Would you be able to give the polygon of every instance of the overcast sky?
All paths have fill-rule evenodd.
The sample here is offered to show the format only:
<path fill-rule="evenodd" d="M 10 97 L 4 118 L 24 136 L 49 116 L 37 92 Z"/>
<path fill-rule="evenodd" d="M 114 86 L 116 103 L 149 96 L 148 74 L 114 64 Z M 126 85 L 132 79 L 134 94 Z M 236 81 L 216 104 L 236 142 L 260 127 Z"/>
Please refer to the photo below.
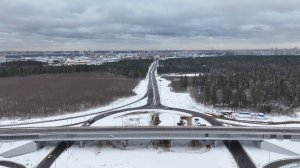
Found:
<path fill-rule="evenodd" d="M 281 48 L 300 47 L 300 0 L 0 0 L 0 50 L 73 50 L 100 49 L 212 49 L 267 48 L 276 47 Z"/>

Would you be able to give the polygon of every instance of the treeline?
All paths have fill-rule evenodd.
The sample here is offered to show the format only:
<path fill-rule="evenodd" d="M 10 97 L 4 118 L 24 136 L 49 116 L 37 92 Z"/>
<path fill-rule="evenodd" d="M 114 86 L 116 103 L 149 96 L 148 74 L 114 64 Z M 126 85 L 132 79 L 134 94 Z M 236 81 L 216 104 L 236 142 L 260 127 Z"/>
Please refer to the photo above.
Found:
<path fill-rule="evenodd" d="M 124 60 L 117 62 L 105 63 L 101 65 L 83 65 L 61 66 L 51 66 L 46 63 L 34 61 L 23 61 L 9 62 L 0 64 L 0 77 L 4 77 L 25 76 L 39 74 L 57 74 L 66 73 L 89 72 L 94 72 L 98 71 L 105 72 L 109 72 L 115 74 L 133 78 L 142 78 L 146 76 L 147 72 L 152 60 Z"/>
<path fill-rule="evenodd" d="M 201 74 L 191 78 L 182 76 L 179 80 L 173 82 L 173 86 L 179 90 L 188 90 L 194 97 L 198 101 L 207 104 L 221 107 L 240 108 L 250 108 L 265 112 L 280 112 L 284 113 L 289 112 L 293 112 L 293 109 L 300 106 L 300 57 L 294 56 L 225 56 L 221 57 L 190 58 L 186 59 L 171 59 L 159 62 L 161 63 L 157 73 L 183 73 L 196 72 Z"/>

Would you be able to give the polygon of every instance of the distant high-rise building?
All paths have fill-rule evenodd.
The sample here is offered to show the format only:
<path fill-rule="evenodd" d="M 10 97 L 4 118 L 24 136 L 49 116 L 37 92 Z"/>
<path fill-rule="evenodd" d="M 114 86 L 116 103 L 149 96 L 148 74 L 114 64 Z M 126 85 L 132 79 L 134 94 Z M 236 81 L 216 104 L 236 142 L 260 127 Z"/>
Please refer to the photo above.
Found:
<path fill-rule="evenodd" d="M 0 56 L 0 63 L 2 63 L 6 62 L 6 56 Z"/>

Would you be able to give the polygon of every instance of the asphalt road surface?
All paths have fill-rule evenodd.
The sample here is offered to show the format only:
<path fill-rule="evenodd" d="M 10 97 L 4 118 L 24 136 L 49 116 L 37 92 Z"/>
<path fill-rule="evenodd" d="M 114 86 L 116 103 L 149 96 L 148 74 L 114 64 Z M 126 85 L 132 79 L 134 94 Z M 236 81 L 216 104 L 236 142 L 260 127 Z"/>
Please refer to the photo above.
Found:
<path fill-rule="evenodd" d="M 35 168 L 46 168 L 51 166 L 54 162 L 60 155 L 62 153 L 74 144 L 74 142 L 62 141 L 64 142 L 60 142 L 58 146 L 50 153 L 44 158 L 42 162 L 40 162 L 40 164 Z"/>
<path fill-rule="evenodd" d="M 299 168 L 300 166 L 300 158 L 296 159 L 292 159 L 280 160 L 267 164 L 269 165 L 264 166 L 264 168 L 277 168 L 281 167 L 295 163 Z M 294 166 L 289 166 L 289 167 L 293 168 L 297 168 Z"/>
<path fill-rule="evenodd" d="M 229 150 L 235 160 L 237 164 L 241 168 L 256 168 L 255 164 L 252 161 L 244 150 L 241 145 L 238 141 L 224 141 L 224 143 Z"/>

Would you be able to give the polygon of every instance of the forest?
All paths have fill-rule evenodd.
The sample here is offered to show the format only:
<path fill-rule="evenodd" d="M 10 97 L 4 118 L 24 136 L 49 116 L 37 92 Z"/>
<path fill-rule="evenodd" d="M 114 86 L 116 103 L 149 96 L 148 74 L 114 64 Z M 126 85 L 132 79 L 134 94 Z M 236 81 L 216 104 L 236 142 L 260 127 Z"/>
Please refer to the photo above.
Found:
<path fill-rule="evenodd" d="M 0 77 L 5 77 L 24 76 L 40 74 L 60 74 L 67 73 L 90 72 L 109 72 L 113 74 L 120 75 L 127 77 L 134 78 L 142 78 L 146 76 L 150 65 L 152 62 L 152 60 L 124 60 L 117 62 L 105 63 L 101 65 L 83 65 L 61 66 L 51 66 L 46 63 L 34 61 L 21 61 L 9 62 L 0 64 Z"/>
<path fill-rule="evenodd" d="M 176 91 L 189 91 L 196 101 L 209 105 L 217 107 L 237 109 L 236 108 L 250 109 L 262 112 L 266 112 L 285 113 L 292 114 L 294 109 L 300 106 L 300 57 L 296 56 L 222 56 L 220 57 L 183 58 L 181 59 L 171 59 L 160 61 L 160 65 L 158 69 L 158 73 L 199 73 L 199 75 L 192 77 L 188 77 L 183 75 L 177 79 L 173 79 L 172 86 Z"/>

